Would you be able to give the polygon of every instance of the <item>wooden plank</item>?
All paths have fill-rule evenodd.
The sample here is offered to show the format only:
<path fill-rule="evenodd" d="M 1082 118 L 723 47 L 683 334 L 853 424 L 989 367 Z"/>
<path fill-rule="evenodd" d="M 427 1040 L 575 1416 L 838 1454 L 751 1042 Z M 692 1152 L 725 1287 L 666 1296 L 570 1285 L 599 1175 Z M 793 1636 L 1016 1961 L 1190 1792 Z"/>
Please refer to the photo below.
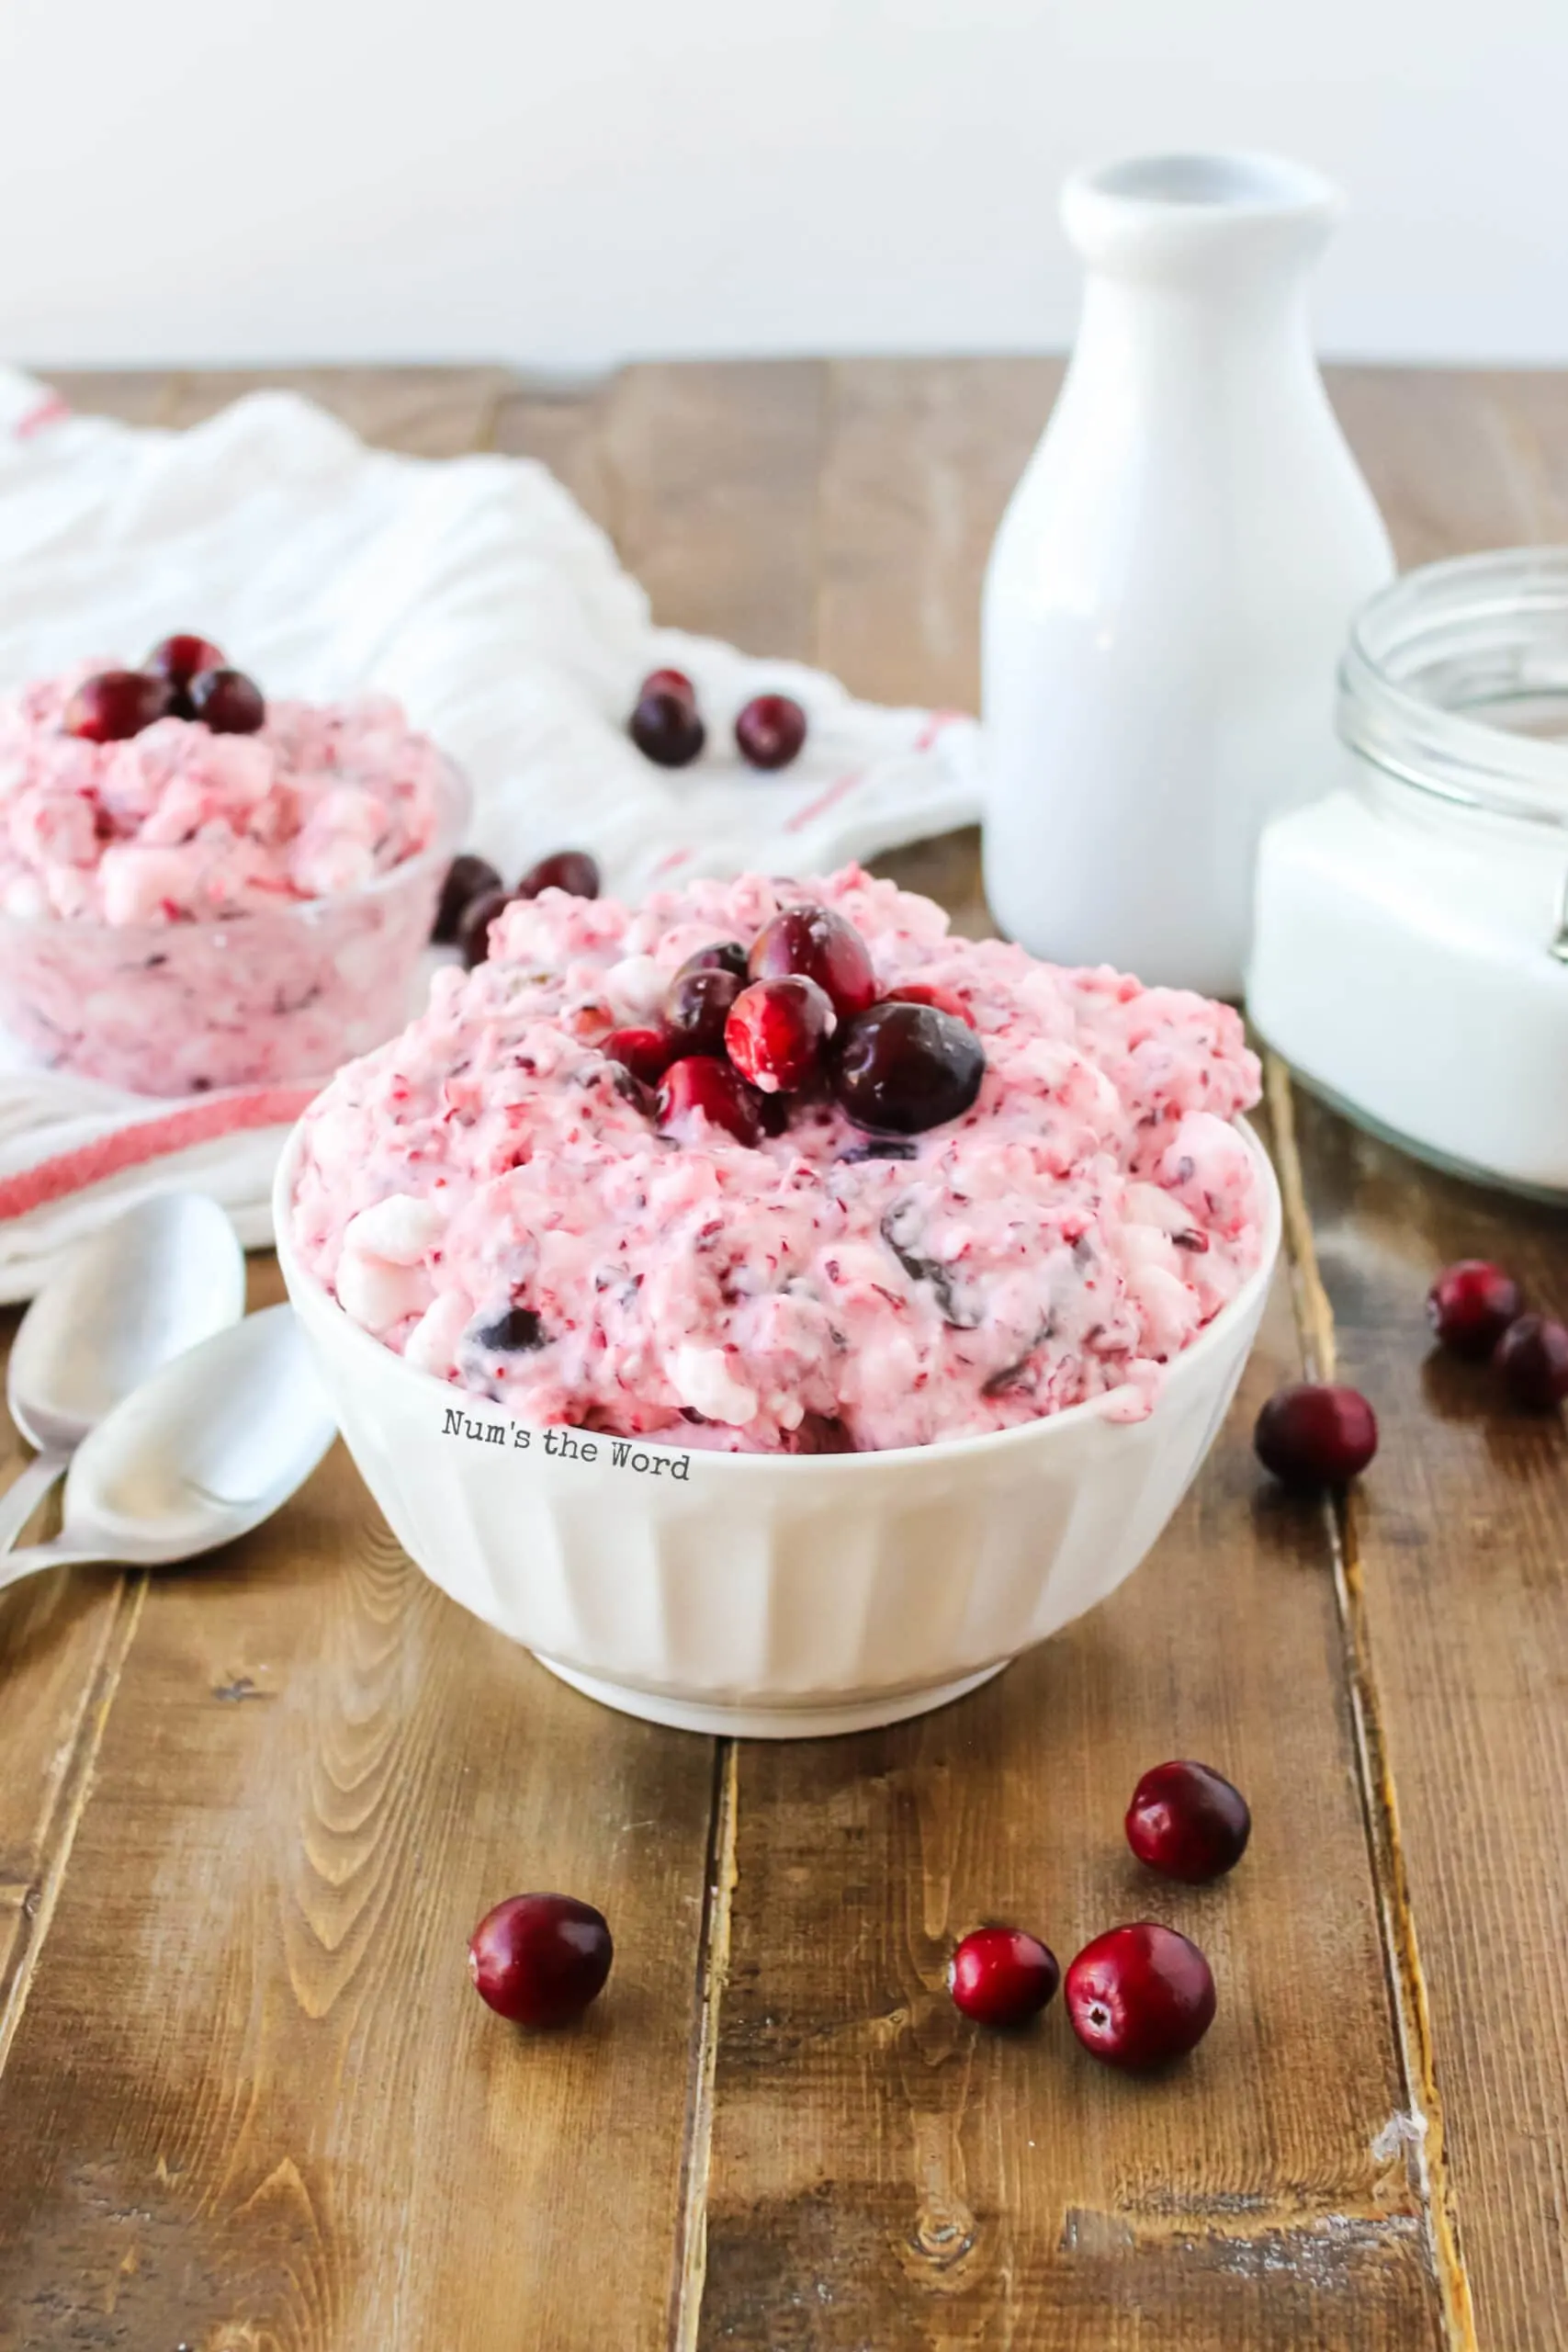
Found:
<path fill-rule="evenodd" d="M 279 1520 L 215 1565 L 152 1580 L 126 1659 L 66 1877 L 5 2071 L 0 2128 L 0 2346 L 9 2352 L 68 2346 L 286 2346 L 298 2352 L 369 2352 L 515 2339 L 576 2352 L 661 2346 L 680 2209 L 687 2075 L 712 1776 L 709 1747 L 628 1723 L 581 1700 L 435 1592 L 400 1556 L 341 1452 Z M 604 1906 L 619 1943 L 612 1985 L 581 2030 L 526 2039 L 488 2014 L 468 1986 L 463 1940 L 481 1910 L 519 1885 L 566 1886 Z"/>
<path fill-rule="evenodd" d="M 609 504 L 621 557 L 648 589 L 659 622 L 726 638 L 758 654 L 810 659 L 813 650 L 817 591 L 817 503 L 826 407 L 826 369 L 818 362 L 635 365 L 621 372 L 607 392 L 603 428 Z"/>
<path fill-rule="evenodd" d="M 432 458 L 454 457 L 490 446 L 496 418 L 510 384 L 508 371 L 499 368 L 404 367 L 400 368 L 302 368 L 294 369 L 210 371 L 179 377 L 167 422 L 184 428 L 199 423 L 243 395 L 258 390 L 289 390 L 323 406 L 367 442 L 412 455 Z"/>
<path fill-rule="evenodd" d="M 1563 2032 L 1562 1954 L 1568 1948 L 1568 1909 L 1558 1827 L 1568 1775 L 1568 1445 L 1560 1419 L 1509 1412 L 1483 1371 L 1433 1355 L 1424 1316 L 1424 1295 L 1438 1267 L 1463 1255 L 1496 1257 L 1513 1268 L 1538 1302 L 1568 1308 L 1568 1233 L 1553 1213 L 1435 1176 L 1303 1097 L 1296 1114 L 1317 1256 L 1334 1321 L 1318 1331 L 1320 1352 L 1375 1401 L 1382 1444 L 1351 1522 L 1351 1558 L 1365 1641 L 1364 1674 L 1376 1697 L 1397 1807 L 1403 1864 L 1419 1938 L 1460 2221 L 1483 2344 L 1524 2352 L 1568 2346 L 1568 2037 Z"/>
<path fill-rule="evenodd" d="M 1334 403 L 1385 517 L 1403 568 L 1469 549 L 1568 537 L 1568 380 L 1560 375 L 1500 375 L 1496 372 L 1338 367 L 1326 372 Z"/>
<path fill-rule="evenodd" d="M 49 369 L 44 379 L 73 409 L 85 414 L 107 416 L 139 427 L 168 424 L 176 391 L 176 377 L 164 369 L 70 371 Z"/>
<path fill-rule="evenodd" d="M 978 707 L 978 609 L 984 568 L 1004 506 L 1044 425 L 1064 370 L 1059 359 L 844 360 L 832 364 L 821 517 L 821 581 L 816 657 L 862 695 L 888 703 L 975 709 Z"/>
<path fill-rule="evenodd" d="M 516 379 L 497 408 L 491 446 L 500 453 L 534 458 L 546 465 L 579 503 L 613 538 L 617 532 L 613 476 L 604 440 L 604 417 L 612 394 L 607 379 L 596 379 L 583 382 Z"/>
<path fill-rule="evenodd" d="M 1247 1443 L 1258 1404 L 1300 1361 L 1282 1280 L 1240 1399 L 1196 1489 L 1152 1558 L 1118 1597 L 959 1707 L 885 1734 L 803 1747 L 741 1748 L 729 1973 L 718 2023 L 702 2345 L 848 2352 L 862 2346 L 1006 2347 L 1014 2352 L 1153 2352 L 1154 2346 L 1410 2347 L 1440 2342 L 1438 2303 L 1404 2125 L 1408 2098 L 1389 2009 L 1333 1588 L 1321 1520 L 1267 1493 Z M 1143 2084 L 1111 2075 L 1078 2051 L 1058 2006 L 1026 2037 L 987 2036 L 957 2016 L 942 1984 L 952 1941 L 986 1917 L 1034 1925 L 1066 1961 L 1103 1926 L 1140 1916 L 1168 1919 L 1206 1946 L 1222 1986 L 1217 2025 L 1185 2070 Z M 1249 1793 L 1257 1821 L 1252 1849 L 1230 1883 L 1186 1891 L 1143 1871 L 1125 1849 L 1120 1817 L 1140 1770 L 1170 1753 L 1213 1759 Z"/>

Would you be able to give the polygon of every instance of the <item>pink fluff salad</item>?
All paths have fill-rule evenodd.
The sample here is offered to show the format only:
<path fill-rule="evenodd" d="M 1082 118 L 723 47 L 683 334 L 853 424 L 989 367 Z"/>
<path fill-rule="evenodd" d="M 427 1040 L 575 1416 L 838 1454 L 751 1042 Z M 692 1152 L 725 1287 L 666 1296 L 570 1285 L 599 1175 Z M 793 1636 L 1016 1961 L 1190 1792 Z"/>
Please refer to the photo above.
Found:
<path fill-rule="evenodd" d="M 748 876 L 654 895 L 637 910 L 548 892 L 499 918 L 486 965 L 436 975 L 427 1011 L 393 1042 L 342 1070 L 304 1117 L 292 1233 L 302 1260 L 352 1317 L 412 1364 L 540 1424 L 563 1423 L 687 1446 L 790 1453 L 906 1448 L 1006 1429 L 1104 1395 L 1129 1419 L 1149 1410 L 1161 1371 L 1235 1295 L 1260 1261 L 1262 1208 L 1253 1159 L 1232 1119 L 1258 1099 L 1259 1071 L 1235 1011 L 1184 991 L 1146 988 L 1109 969 L 1059 970 L 1007 944 L 950 937 L 942 910 L 852 866 L 809 885 Z M 679 964 L 714 941 L 749 941 L 779 907 L 807 900 L 837 908 L 865 937 L 882 989 L 919 980 L 959 997 L 976 1022 L 988 1063 L 977 1101 L 961 1118 L 897 1144 L 888 1159 L 826 1098 L 798 1102 L 787 1133 L 750 1148 L 710 1126 L 701 1146 L 662 1140 L 600 1045 L 613 1026 L 646 1019 Z"/>
<path fill-rule="evenodd" d="M 164 718 L 128 741 L 99 744 L 67 734 L 62 718 L 73 692 L 100 664 L 85 664 L 0 703 L 0 1018 L 42 1061 L 138 1091 L 163 1095 L 319 1079 L 400 1023 L 461 814 L 461 787 L 440 752 L 383 695 L 330 707 L 271 700 L 263 729 L 252 735 L 217 734 L 197 721 Z"/>

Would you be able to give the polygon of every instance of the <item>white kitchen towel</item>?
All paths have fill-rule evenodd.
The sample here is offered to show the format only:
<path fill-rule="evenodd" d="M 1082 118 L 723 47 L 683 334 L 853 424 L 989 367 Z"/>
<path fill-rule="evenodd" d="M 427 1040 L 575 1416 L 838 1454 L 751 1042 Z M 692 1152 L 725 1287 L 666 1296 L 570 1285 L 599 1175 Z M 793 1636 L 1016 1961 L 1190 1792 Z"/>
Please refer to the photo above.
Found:
<path fill-rule="evenodd" d="M 646 595 L 564 489 L 536 462 L 485 455 L 433 462 L 371 449 L 322 411 L 291 393 L 256 392 L 185 434 L 76 416 L 35 379 L 0 368 L 0 691 L 85 658 L 134 660 L 173 628 L 213 636 L 270 693 L 333 699 L 365 686 L 388 690 L 465 768 L 475 792 L 471 842 L 509 876 L 550 849 L 581 845 L 599 855 L 610 890 L 634 898 L 656 883 L 743 869 L 810 874 L 973 820 L 978 813 L 978 729 L 963 714 L 867 706 L 822 673 L 652 625 Z M 0 1300 L 30 1295 L 51 1259 L 89 1224 L 159 1185 L 191 1182 L 224 1200 L 248 1243 L 267 1238 L 266 1191 L 293 1099 L 278 1095 L 209 1096 L 183 1108 L 29 1068 L 0 1040 Z M 645 762 L 625 736 L 624 720 L 639 676 L 665 662 L 691 673 L 709 724 L 708 750 L 691 769 L 666 772 Z M 787 772 L 758 776 L 733 754 L 730 722 L 747 698 L 769 688 L 795 694 L 811 719 L 807 752 Z"/>

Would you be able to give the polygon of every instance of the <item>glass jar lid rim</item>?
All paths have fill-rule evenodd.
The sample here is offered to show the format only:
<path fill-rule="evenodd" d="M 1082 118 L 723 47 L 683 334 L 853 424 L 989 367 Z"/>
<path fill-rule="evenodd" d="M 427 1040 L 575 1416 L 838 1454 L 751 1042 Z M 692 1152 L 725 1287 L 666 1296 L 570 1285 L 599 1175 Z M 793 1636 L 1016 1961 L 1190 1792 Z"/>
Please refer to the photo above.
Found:
<path fill-rule="evenodd" d="M 1568 639 L 1568 545 L 1491 550 L 1432 563 L 1404 573 L 1371 596 L 1354 618 L 1339 673 L 1338 729 L 1348 746 L 1395 780 L 1446 802 L 1561 830 L 1568 827 L 1568 743 L 1525 735 L 1434 701 L 1408 678 L 1409 668 L 1467 631 L 1506 646 L 1515 623 L 1522 650 L 1529 619 L 1560 615 Z"/>

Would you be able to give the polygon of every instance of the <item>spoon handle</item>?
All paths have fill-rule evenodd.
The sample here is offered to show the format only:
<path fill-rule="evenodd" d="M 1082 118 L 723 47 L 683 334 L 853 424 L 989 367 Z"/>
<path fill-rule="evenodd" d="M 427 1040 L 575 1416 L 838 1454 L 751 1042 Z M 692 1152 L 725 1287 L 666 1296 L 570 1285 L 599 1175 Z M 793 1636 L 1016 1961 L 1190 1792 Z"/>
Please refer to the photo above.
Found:
<path fill-rule="evenodd" d="M 63 1453 L 42 1452 L 32 1457 L 0 1498 L 0 1556 L 9 1554 L 39 1505 L 68 1467 L 69 1457 Z"/>
<path fill-rule="evenodd" d="M 33 1575 L 57 1566 L 88 1565 L 102 1563 L 108 1555 L 90 1549 L 71 1547 L 62 1537 L 51 1541 L 14 1550 L 0 1558 L 0 1592 Z"/>

